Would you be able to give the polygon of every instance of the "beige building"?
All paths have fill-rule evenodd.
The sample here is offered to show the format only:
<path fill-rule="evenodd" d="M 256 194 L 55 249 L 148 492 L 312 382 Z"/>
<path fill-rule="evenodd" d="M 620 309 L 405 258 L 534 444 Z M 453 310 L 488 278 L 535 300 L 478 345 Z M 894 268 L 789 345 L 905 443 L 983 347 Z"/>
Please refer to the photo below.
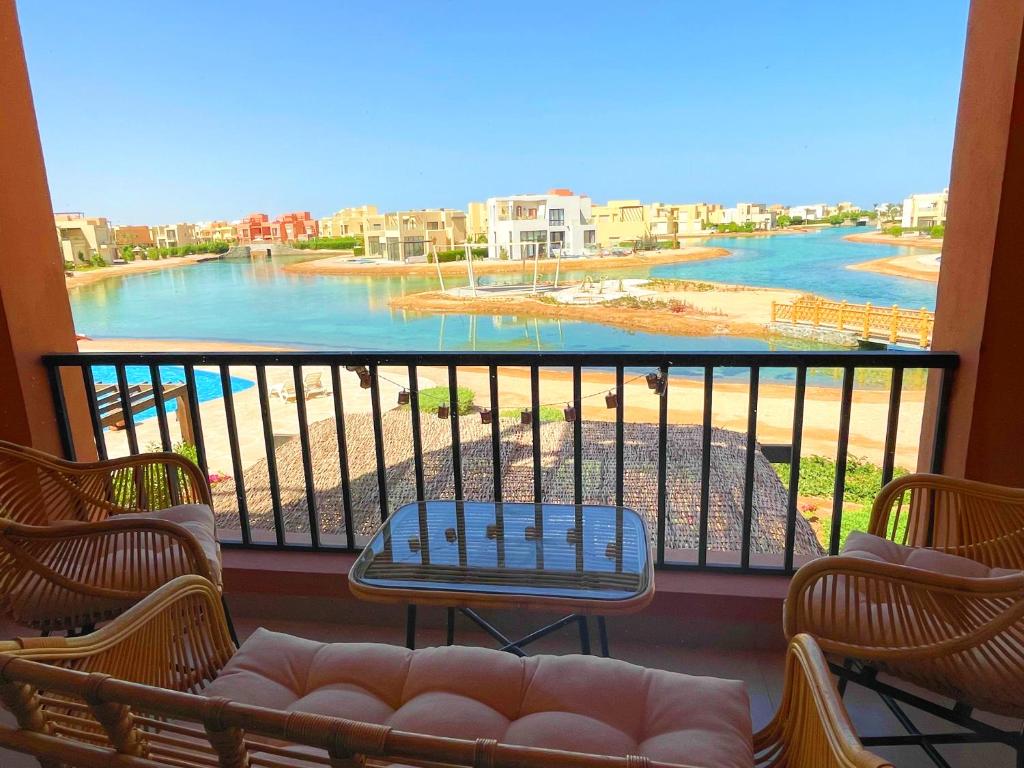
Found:
<path fill-rule="evenodd" d="M 195 226 L 188 223 L 176 223 L 178 224 L 161 225 L 150 227 L 150 234 L 153 244 L 159 248 L 172 248 L 196 243 Z"/>
<path fill-rule="evenodd" d="M 342 209 L 329 216 L 319 219 L 319 234 L 323 237 L 334 237 L 355 236 L 364 234 L 368 219 L 378 216 L 378 208 L 373 205 L 362 205 L 364 206 L 351 207 Z"/>
<path fill-rule="evenodd" d="M 903 202 L 901 225 L 905 228 L 917 228 L 928 229 L 935 226 L 944 226 L 946 222 L 948 199 L 948 187 L 941 192 L 935 193 L 914 194 L 906 198 Z"/>
<path fill-rule="evenodd" d="M 438 251 L 450 250 L 465 243 L 467 234 L 467 213 L 453 209 L 423 209 L 419 210 L 390 212 L 366 217 L 363 230 L 365 253 L 371 256 L 382 256 L 392 261 L 423 261 L 432 247 Z"/>
<path fill-rule="evenodd" d="M 90 263 L 94 257 L 99 256 L 109 265 L 116 257 L 116 248 L 113 230 L 105 217 L 87 217 L 81 212 L 65 212 L 54 214 L 57 238 L 63 260 L 78 265 Z"/>
<path fill-rule="evenodd" d="M 211 221 L 199 222 L 194 225 L 194 240 L 197 242 L 204 242 L 221 241 L 230 242 L 235 240 L 236 235 L 235 224 L 225 220 L 213 220 Z"/>
<path fill-rule="evenodd" d="M 145 225 L 122 225 L 113 227 L 113 233 L 115 245 L 119 249 L 125 246 L 148 246 L 152 245 L 152 240 L 150 234 L 150 228 Z"/>
<path fill-rule="evenodd" d="M 486 202 L 471 202 L 468 204 L 467 217 L 467 237 L 473 241 L 486 241 L 489 229 L 488 223 L 487 206 Z"/>
<path fill-rule="evenodd" d="M 721 207 L 706 203 L 686 204 L 670 204 L 658 202 L 645 204 L 638 200 L 610 200 L 606 204 L 592 206 L 593 220 L 597 227 L 597 242 L 604 247 L 613 247 L 621 243 L 632 243 L 653 238 L 660 241 L 675 240 L 679 237 L 701 234 L 709 222 L 710 212 Z"/>

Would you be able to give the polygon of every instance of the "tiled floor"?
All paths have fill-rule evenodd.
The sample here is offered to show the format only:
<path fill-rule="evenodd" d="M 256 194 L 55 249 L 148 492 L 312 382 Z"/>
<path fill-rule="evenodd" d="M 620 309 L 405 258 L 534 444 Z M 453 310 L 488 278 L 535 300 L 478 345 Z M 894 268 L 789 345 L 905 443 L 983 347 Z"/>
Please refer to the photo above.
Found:
<path fill-rule="evenodd" d="M 617 658 L 637 664 L 691 674 L 743 679 L 748 686 L 754 727 L 759 728 L 770 718 L 778 703 L 782 688 L 783 654 L 775 651 L 726 649 L 713 647 L 691 647 L 676 643 L 645 643 L 632 639 L 619 639 L 611 632 L 612 654 Z M 243 638 L 259 626 L 323 641 L 352 641 L 400 644 L 404 642 L 404 629 L 399 626 L 340 624 L 286 620 L 260 620 L 245 616 L 235 616 L 238 633 Z M 856 727 L 861 734 L 898 733 L 899 725 L 873 693 L 851 685 L 845 700 Z M 1011 749 L 994 745 L 946 746 L 939 749 L 950 763 L 959 768 L 1010 768 L 1016 764 Z M 889 759 L 900 768 L 928 768 L 932 764 L 917 747 L 875 748 L 877 753 Z M 567 653 L 578 651 L 576 635 L 563 631 L 533 646 L 538 652 Z M 0 749 L 0 768 L 24 768 L 37 764 L 23 755 L 12 755 Z M 489 638 L 459 625 L 458 642 L 465 644 L 490 646 Z M 420 646 L 440 644 L 443 640 L 441 630 L 421 629 L 417 638 Z M 921 714 L 914 719 L 921 728 L 940 730 L 950 726 Z M 0 636 L 9 637 L 19 633 L 0 624 Z"/>

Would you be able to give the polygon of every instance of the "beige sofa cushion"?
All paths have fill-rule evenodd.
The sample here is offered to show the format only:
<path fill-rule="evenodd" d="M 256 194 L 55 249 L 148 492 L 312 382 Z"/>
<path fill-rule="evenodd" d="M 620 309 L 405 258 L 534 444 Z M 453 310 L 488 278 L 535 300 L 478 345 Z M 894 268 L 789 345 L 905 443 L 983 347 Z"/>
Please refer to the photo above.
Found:
<path fill-rule="evenodd" d="M 391 726 L 399 730 L 464 739 L 491 738 L 504 743 L 618 756 L 636 754 L 663 761 L 719 768 L 749 768 L 753 765 L 752 734 L 748 697 L 743 682 L 651 670 L 619 661 L 586 656 L 538 656 L 525 659 L 494 650 L 455 646 L 410 651 L 402 647 L 373 644 L 326 644 L 259 629 L 243 645 L 204 694 L 265 707 L 347 718 Z"/>
<path fill-rule="evenodd" d="M 926 548 L 905 546 L 871 534 L 856 531 L 849 534 L 841 555 L 915 568 L 936 573 L 975 578 L 989 578 L 1019 573 L 1012 570 L 997 568 L 992 568 L 971 559 Z"/>

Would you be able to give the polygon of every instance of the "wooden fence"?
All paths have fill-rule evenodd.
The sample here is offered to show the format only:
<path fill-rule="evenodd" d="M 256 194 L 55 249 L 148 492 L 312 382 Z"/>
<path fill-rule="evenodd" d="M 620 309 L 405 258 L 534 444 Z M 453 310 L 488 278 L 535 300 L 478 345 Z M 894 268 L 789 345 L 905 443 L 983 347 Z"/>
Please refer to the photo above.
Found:
<path fill-rule="evenodd" d="M 877 307 L 870 304 L 852 304 L 845 301 L 837 302 L 809 296 L 787 304 L 772 302 L 770 322 L 808 325 L 852 333 L 865 340 L 883 341 L 894 344 L 900 342 L 914 344 L 926 349 L 930 345 L 934 320 L 934 313 L 924 308 L 917 310 L 901 309 L 897 304 L 890 307 Z"/>

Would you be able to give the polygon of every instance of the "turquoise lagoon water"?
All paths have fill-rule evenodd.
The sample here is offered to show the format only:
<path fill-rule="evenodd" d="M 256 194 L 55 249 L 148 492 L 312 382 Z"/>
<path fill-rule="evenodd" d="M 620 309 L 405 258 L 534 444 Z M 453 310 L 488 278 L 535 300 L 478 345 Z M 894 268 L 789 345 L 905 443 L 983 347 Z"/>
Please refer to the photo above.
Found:
<path fill-rule="evenodd" d="M 271 261 L 225 260 L 101 281 L 72 291 L 71 300 L 77 331 L 91 336 L 220 340 L 339 350 L 543 350 L 748 351 L 795 348 L 789 343 L 731 336 L 683 337 L 646 333 L 586 322 L 547 320 L 509 316 L 430 315 L 394 310 L 388 305 L 391 297 L 438 288 L 436 279 L 419 277 L 353 277 L 292 275 L 279 268 L 295 257 L 282 257 Z M 716 238 L 706 243 L 730 249 L 732 256 L 714 260 L 602 272 L 606 276 L 653 276 L 711 280 L 804 290 L 837 299 L 914 307 L 934 307 L 935 287 L 933 283 L 845 269 L 847 264 L 908 253 L 913 249 L 847 242 L 840 238 L 852 229 L 831 228 L 811 234 L 755 238 Z M 503 282 L 532 279 L 528 269 L 520 276 L 501 276 Z M 565 280 L 582 279 L 583 272 L 563 270 Z M 452 279 L 448 285 L 466 282 Z"/>

